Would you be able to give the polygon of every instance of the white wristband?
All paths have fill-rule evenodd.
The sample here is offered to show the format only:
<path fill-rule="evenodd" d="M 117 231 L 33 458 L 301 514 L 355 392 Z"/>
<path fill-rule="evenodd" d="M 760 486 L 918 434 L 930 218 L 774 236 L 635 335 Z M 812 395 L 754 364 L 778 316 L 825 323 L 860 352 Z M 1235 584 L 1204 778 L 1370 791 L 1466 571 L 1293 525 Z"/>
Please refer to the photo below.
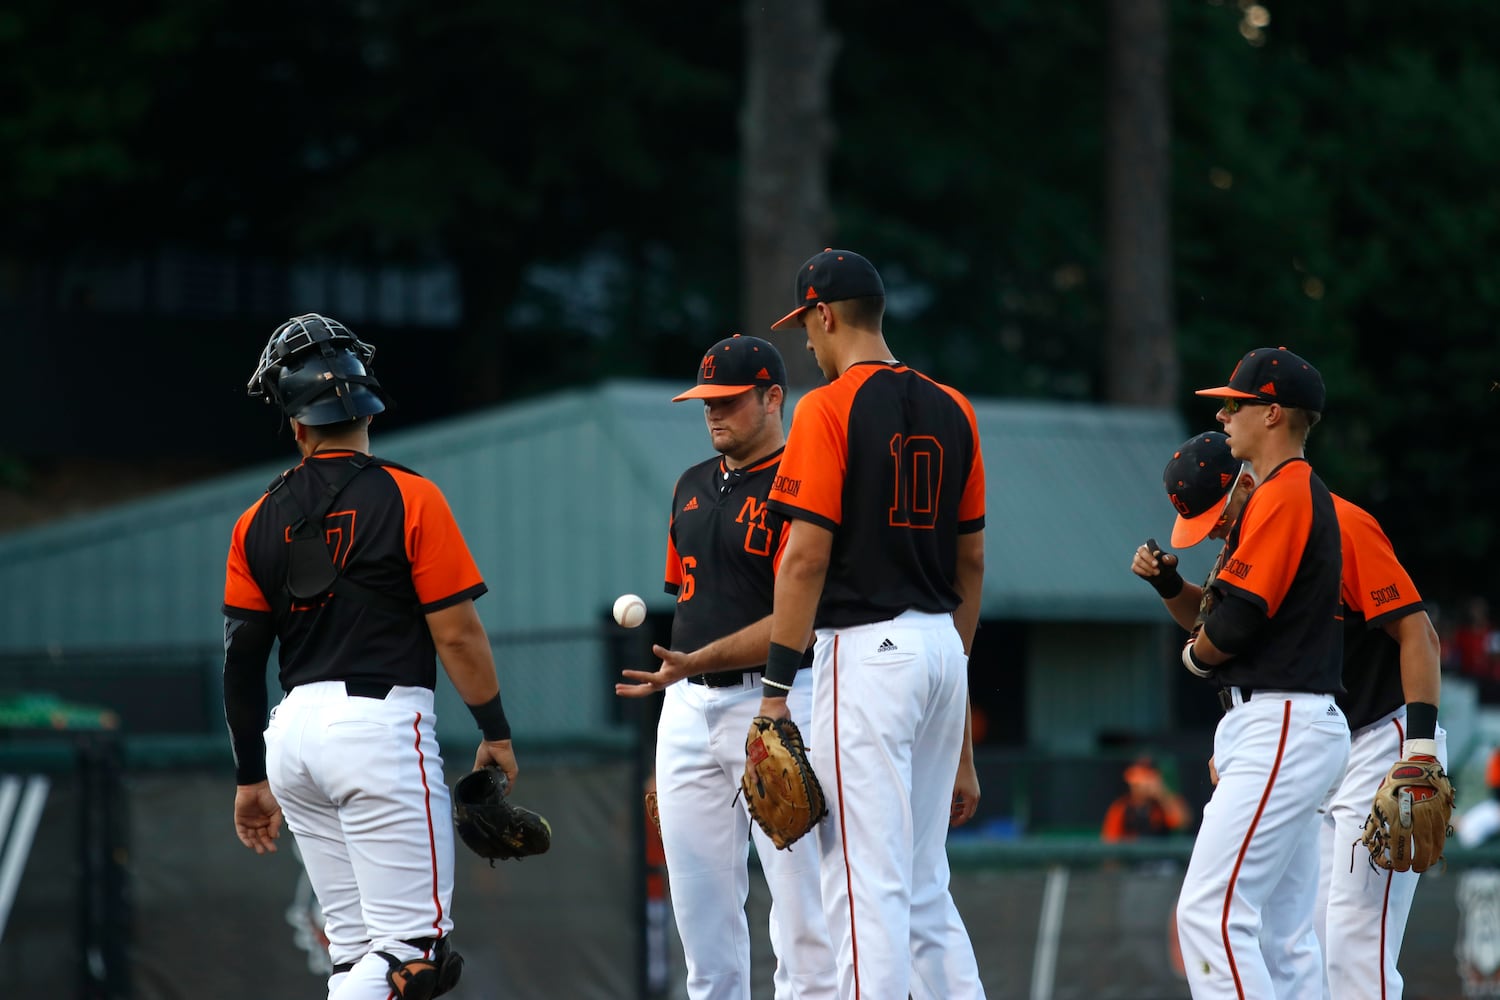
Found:
<path fill-rule="evenodd" d="M 1415 756 L 1427 756 L 1437 758 L 1437 749 L 1435 739 L 1425 738 L 1427 739 L 1407 739 L 1404 743 L 1403 759 L 1409 759 Z"/>
<path fill-rule="evenodd" d="M 1185 644 L 1182 651 L 1182 662 L 1187 669 L 1196 676 L 1203 678 L 1211 677 L 1211 670 L 1199 667 L 1192 652 L 1196 637 Z"/>

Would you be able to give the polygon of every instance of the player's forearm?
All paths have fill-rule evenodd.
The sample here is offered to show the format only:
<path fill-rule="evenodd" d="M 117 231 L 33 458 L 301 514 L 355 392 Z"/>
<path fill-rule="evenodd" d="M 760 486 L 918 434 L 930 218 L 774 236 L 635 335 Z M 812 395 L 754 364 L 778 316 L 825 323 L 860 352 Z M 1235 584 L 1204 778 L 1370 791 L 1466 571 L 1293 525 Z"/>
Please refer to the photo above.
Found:
<path fill-rule="evenodd" d="M 1202 588 L 1194 584 L 1184 583 L 1182 590 L 1172 599 L 1163 599 L 1163 603 L 1175 622 L 1185 630 L 1190 631 L 1196 626 L 1198 611 L 1202 596 Z"/>
<path fill-rule="evenodd" d="M 809 643 L 818 602 L 823 586 L 826 571 L 822 570 L 804 576 L 788 570 L 785 562 L 775 584 L 775 610 L 769 633 L 769 642 L 796 649 L 805 649 Z"/>
<path fill-rule="evenodd" d="M 1439 638 L 1426 612 L 1418 612 L 1399 619 L 1387 629 L 1398 642 L 1400 650 L 1400 669 L 1404 698 L 1407 703 L 1424 703 L 1436 706 L 1440 705 L 1441 679 L 1441 652 Z"/>
<path fill-rule="evenodd" d="M 954 589 L 960 599 L 960 603 L 953 613 L 954 624 L 960 636 L 966 656 L 970 652 L 980 618 L 984 569 L 984 536 L 982 531 L 959 536 L 954 585 Z"/>
<path fill-rule="evenodd" d="M 774 586 L 774 609 L 769 642 L 796 650 L 805 650 L 810 642 L 817 607 L 826 578 L 831 550 L 832 534 L 824 529 L 799 520 L 791 526 L 785 552 L 778 568 Z"/>
<path fill-rule="evenodd" d="M 226 724 L 229 731 L 236 772 L 236 783 L 240 785 L 254 784 L 266 779 L 264 732 L 268 705 L 265 674 L 269 655 L 275 636 L 269 625 L 225 617 L 224 634 L 223 698 Z"/>
<path fill-rule="evenodd" d="M 471 706 L 488 703 L 499 695 L 498 680 L 489 639 L 472 601 L 465 601 L 460 604 L 426 615 L 437 653 L 450 680 L 464 702 Z"/>
<path fill-rule="evenodd" d="M 1200 630 L 1193 643 L 1193 652 L 1195 659 L 1207 666 L 1216 666 L 1228 662 L 1232 657 L 1217 647 L 1213 641 L 1205 632 Z"/>
<path fill-rule="evenodd" d="M 733 633 L 713 641 L 688 655 L 687 659 L 693 673 L 705 673 L 741 669 L 758 666 L 765 662 L 768 648 L 771 640 L 772 616 L 768 615 L 762 619 Z"/>
<path fill-rule="evenodd" d="M 964 729 L 964 736 L 961 749 L 960 766 L 973 766 L 974 752 L 972 729 L 972 717 L 970 700 L 966 698 Z"/>

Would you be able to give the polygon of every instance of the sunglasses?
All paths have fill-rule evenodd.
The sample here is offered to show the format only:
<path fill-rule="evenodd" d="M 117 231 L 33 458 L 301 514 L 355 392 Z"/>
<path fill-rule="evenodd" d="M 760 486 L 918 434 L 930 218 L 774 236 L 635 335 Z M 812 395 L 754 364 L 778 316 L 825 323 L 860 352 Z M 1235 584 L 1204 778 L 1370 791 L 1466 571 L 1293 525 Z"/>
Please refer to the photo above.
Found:
<path fill-rule="evenodd" d="M 1252 406 L 1268 406 L 1273 404 L 1266 401 L 1253 399 L 1230 398 L 1221 399 L 1222 408 L 1227 414 L 1232 415 L 1236 413 L 1242 408 Z"/>

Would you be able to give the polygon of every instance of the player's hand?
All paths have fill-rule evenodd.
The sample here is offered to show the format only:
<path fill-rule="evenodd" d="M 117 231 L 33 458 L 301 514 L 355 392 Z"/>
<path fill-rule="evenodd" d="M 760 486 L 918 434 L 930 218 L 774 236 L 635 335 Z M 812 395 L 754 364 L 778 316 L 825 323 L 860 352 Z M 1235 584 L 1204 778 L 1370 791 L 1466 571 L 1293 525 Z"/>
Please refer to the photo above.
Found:
<path fill-rule="evenodd" d="M 619 682 L 615 686 L 616 696 L 638 698 L 653 694 L 683 678 L 698 672 L 692 668 L 691 654 L 668 649 L 659 645 L 653 645 L 652 652 L 661 661 L 657 671 L 647 671 L 626 669 L 621 671 L 622 675 L 634 683 Z"/>
<path fill-rule="evenodd" d="M 476 752 L 474 770 L 478 770 L 490 764 L 498 766 L 507 778 L 507 795 L 514 790 L 519 770 L 513 750 L 512 739 L 494 741 L 481 741 Z"/>
<path fill-rule="evenodd" d="M 1215 787 L 1219 781 L 1219 774 L 1216 768 L 1214 757 L 1210 756 L 1208 763 L 1208 767 L 1211 783 Z"/>
<path fill-rule="evenodd" d="M 259 854 L 274 853 L 282 822 L 282 812 L 270 789 L 268 780 L 259 783 L 237 786 L 234 807 L 234 822 L 237 835 L 244 845 Z"/>
<path fill-rule="evenodd" d="M 757 715 L 775 719 L 791 718 L 786 697 L 773 697 L 763 696 Z"/>
<path fill-rule="evenodd" d="M 1175 570 L 1178 564 L 1178 557 L 1174 554 L 1154 548 L 1148 544 L 1143 544 L 1135 550 L 1131 565 L 1132 572 L 1144 579 L 1149 580 L 1160 575 L 1164 572 Z"/>
<path fill-rule="evenodd" d="M 961 760 L 958 770 L 953 791 L 950 814 L 950 826 L 956 827 L 964 824 L 975 815 L 980 797 L 980 787 L 976 769 L 972 760 Z"/>

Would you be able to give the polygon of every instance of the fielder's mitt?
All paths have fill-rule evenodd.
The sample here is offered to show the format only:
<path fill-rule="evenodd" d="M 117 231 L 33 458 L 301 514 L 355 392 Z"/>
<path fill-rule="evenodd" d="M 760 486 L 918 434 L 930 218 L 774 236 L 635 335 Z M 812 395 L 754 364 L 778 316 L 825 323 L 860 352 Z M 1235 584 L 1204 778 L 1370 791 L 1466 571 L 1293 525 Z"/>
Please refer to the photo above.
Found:
<path fill-rule="evenodd" d="M 823 791 L 810 765 L 799 729 L 792 720 L 757 716 L 752 722 L 746 742 L 746 767 L 741 783 L 749 812 L 778 849 L 785 849 L 808 832 L 827 812 Z"/>
<path fill-rule="evenodd" d="M 1388 870 L 1422 872 L 1442 859 L 1446 838 L 1453 833 L 1449 823 L 1455 800 L 1451 782 L 1437 761 L 1427 756 L 1398 761 L 1391 767 L 1376 794 L 1364 828 L 1362 842 L 1369 851 L 1372 864 Z"/>
<path fill-rule="evenodd" d="M 505 794 L 508 782 L 504 772 L 493 764 L 462 777 L 453 787 L 453 806 L 455 826 L 463 842 L 478 855 L 491 861 L 525 857 L 546 852 L 550 848 L 551 831 L 549 822 L 537 813 L 511 804 Z"/>

